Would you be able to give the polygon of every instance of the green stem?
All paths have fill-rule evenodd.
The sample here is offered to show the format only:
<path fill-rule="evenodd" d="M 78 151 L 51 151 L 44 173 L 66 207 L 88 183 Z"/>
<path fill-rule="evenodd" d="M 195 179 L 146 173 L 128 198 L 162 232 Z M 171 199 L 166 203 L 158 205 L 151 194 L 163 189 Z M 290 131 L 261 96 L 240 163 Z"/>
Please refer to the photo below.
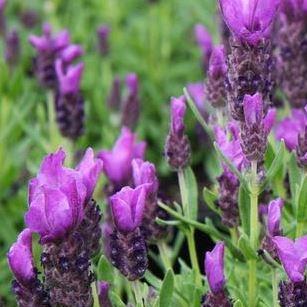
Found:
<path fill-rule="evenodd" d="M 186 229 L 186 234 L 189 252 L 192 267 L 196 274 L 196 284 L 201 287 L 201 278 L 200 269 L 198 263 L 195 244 L 194 235 L 194 227 L 189 226 L 187 230 Z M 178 178 L 182 203 L 183 212 L 184 216 L 190 219 L 190 214 L 188 206 L 189 205 L 188 201 L 188 197 L 187 188 L 184 175 L 184 170 L 180 169 L 179 171 L 178 169 Z"/>
<path fill-rule="evenodd" d="M 272 283 L 273 299 L 273 307 L 279 307 L 278 296 L 278 282 L 277 269 L 273 268 L 275 269 L 272 269 Z"/>
<path fill-rule="evenodd" d="M 296 238 L 297 238 L 303 235 L 304 233 L 304 231 L 305 227 L 304 222 L 300 221 L 298 221 L 296 227 Z"/>
<path fill-rule="evenodd" d="M 256 251 L 258 248 L 258 195 L 259 191 L 257 179 L 257 161 L 252 161 L 251 166 L 251 171 L 250 194 L 250 202 L 251 200 L 250 207 L 250 243 L 252 248 Z M 256 306 L 257 302 L 257 280 L 256 276 L 257 270 L 256 271 L 257 260 L 250 260 L 249 263 L 249 306 L 251 307 Z"/>
<path fill-rule="evenodd" d="M 256 260 L 252 259 L 253 260 L 249 260 L 248 264 L 249 268 L 249 274 L 248 285 L 249 285 L 248 289 L 249 307 L 253 307 L 257 306 L 257 301 L 256 303 L 257 298 L 256 283 L 257 283 L 256 272 L 257 272 L 256 265 L 257 264 Z"/>
<path fill-rule="evenodd" d="M 137 307 L 144 307 L 142 295 L 142 292 L 140 286 L 140 282 L 136 280 L 132 282 L 132 286 L 135 298 L 136 306 Z"/>
<path fill-rule="evenodd" d="M 188 210 L 188 200 L 187 189 L 184 176 L 184 170 L 180 169 L 179 171 L 178 169 L 178 179 L 180 191 L 182 204 L 183 212 L 186 217 L 190 218 Z"/>
<path fill-rule="evenodd" d="M 171 268 L 172 268 L 172 264 L 170 258 L 167 248 L 166 243 L 162 241 L 157 244 L 159 250 L 160 256 L 161 259 L 164 266 L 165 270 L 166 271 Z"/>
<path fill-rule="evenodd" d="M 258 246 L 258 195 L 259 191 L 257 181 L 257 162 L 253 161 L 251 165 L 251 173 L 252 171 L 250 198 L 251 202 L 250 213 L 250 242 L 252 247 L 256 250 L 257 250 Z"/>

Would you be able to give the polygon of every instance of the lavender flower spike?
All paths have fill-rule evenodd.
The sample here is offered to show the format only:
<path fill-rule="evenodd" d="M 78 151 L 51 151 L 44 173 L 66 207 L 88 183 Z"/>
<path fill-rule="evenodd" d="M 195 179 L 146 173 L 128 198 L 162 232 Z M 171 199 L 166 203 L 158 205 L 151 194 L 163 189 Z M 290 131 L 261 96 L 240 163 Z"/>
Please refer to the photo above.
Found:
<path fill-rule="evenodd" d="M 59 90 L 56 97 L 56 112 L 58 125 L 63 136 L 67 137 L 74 140 L 81 136 L 84 130 L 84 100 L 80 92 L 80 83 L 84 68 L 84 64 L 80 63 L 74 66 L 70 66 L 66 69 L 64 69 L 64 62 L 60 59 L 56 61 L 56 71 L 59 83 Z"/>
<path fill-rule="evenodd" d="M 109 41 L 108 43 L 110 32 L 110 28 L 106 25 L 101 25 L 97 30 L 98 45 L 98 49 L 100 53 L 102 56 L 106 56 L 109 52 Z"/>
<path fill-rule="evenodd" d="M 131 132 L 127 127 L 122 128 L 121 133 L 114 146 L 112 150 L 108 151 L 104 150 L 98 153 L 98 157 L 104 162 L 104 171 L 106 175 L 113 185 L 116 191 L 118 190 L 127 184 L 131 178 L 132 172 L 131 162 L 135 158 L 143 158 L 145 152 L 146 144 L 145 142 L 141 142 L 137 143 L 136 135 Z"/>
<path fill-rule="evenodd" d="M 133 189 L 129 187 L 125 187 L 120 191 L 111 197 L 110 200 L 115 228 L 110 237 L 110 255 L 112 264 L 121 271 L 122 274 L 130 280 L 135 280 L 141 278 L 145 272 L 148 264 L 147 255 L 147 248 L 144 236 L 142 234 L 139 227 L 140 227 L 143 219 L 146 197 L 146 185 L 141 185 Z"/>
<path fill-rule="evenodd" d="M 267 137 L 272 127 L 275 120 L 275 110 L 270 110 L 267 115 L 264 112 L 264 107 L 262 98 L 261 94 L 257 93 L 254 95 L 244 95 L 243 106 L 245 122 L 242 126 L 241 132 L 241 136 L 242 144 L 241 142 L 242 149 L 244 153 L 249 161 L 257 161 L 262 162 L 266 148 L 267 144 Z"/>
<path fill-rule="evenodd" d="M 219 0 L 220 7 L 225 21 L 229 28 L 238 40 L 245 42 L 251 45 L 257 45 L 262 39 L 267 37 L 269 32 L 269 28 L 274 19 L 278 9 L 280 0 L 273 0 L 269 1 L 263 0 Z"/>
<path fill-rule="evenodd" d="M 187 137 L 184 133 L 185 127 L 184 122 L 184 118 L 186 110 L 185 98 L 182 96 L 178 98 L 172 98 L 171 103 L 171 119 L 169 135 L 168 135 L 165 146 L 165 152 L 169 165 L 175 169 L 180 169 L 186 167 L 189 161 L 190 153 L 190 145 L 189 141 Z"/>
<path fill-rule="evenodd" d="M 230 307 L 231 305 L 227 296 L 224 289 L 225 284 L 224 265 L 224 243 L 220 242 L 219 241 L 211 252 L 207 252 L 205 258 L 205 270 L 208 282 L 211 292 L 207 293 L 204 297 L 202 306 L 206 307 L 209 306 L 217 306 Z"/>
<path fill-rule="evenodd" d="M 223 107 L 226 105 L 226 95 L 225 82 L 227 74 L 226 56 L 225 55 L 224 46 L 221 45 L 214 48 L 209 61 L 208 78 L 206 86 L 206 95 L 208 100 L 212 105 L 212 106 L 216 108 Z"/>
<path fill-rule="evenodd" d="M 134 73 L 127 74 L 126 79 L 127 96 L 123 102 L 122 113 L 122 117 L 121 122 L 122 126 L 125 126 L 131 128 L 129 129 L 133 129 L 136 125 L 138 121 L 140 110 L 139 86 L 139 82 L 138 77 L 135 73 Z"/>
<path fill-rule="evenodd" d="M 111 109 L 115 111 L 118 111 L 121 105 L 121 81 L 119 77 L 117 76 L 115 76 L 112 83 L 112 86 L 109 93 L 107 100 L 107 106 Z"/>
<path fill-rule="evenodd" d="M 5 59 L 7 64 L 12 68 L 18 63 L 20 56 L 20 39 L 19 34 L 16 29 L 13 29 L 13 30 L 7 33 L 5 40 L 5 55 L 4 53 Z"/>
<path fill-rule="evenodd" d="M 136 228 L 140 226 L 142 221 L 145 206 L 146 188 L 143 184 L 134 189 L 129 187 L 125 187 L 120 191 L 111 197 L 110 200 L 113 216 L 114 222 L 117 228 L 120 232 L 125 233 L 133 232 Z"/>
<path fill-rule="evenodd" d="M 37 277 L 37 270 L 34 265 L 34 261 L 32 251 L 32 232 L 27 228 L 22 231 L 19 235 L 16 243 L 13 244 L 10 249 L 7 256 L 9 265 L 11 270 L 15 276 L 16 280 L 13 281 L 12 286 L 13 291 L 17 297 L 18 305 L 22 307 L 31 306 L 49 306 L 49 298 L 47 293 L 44 289 L 41 283 Z"/>

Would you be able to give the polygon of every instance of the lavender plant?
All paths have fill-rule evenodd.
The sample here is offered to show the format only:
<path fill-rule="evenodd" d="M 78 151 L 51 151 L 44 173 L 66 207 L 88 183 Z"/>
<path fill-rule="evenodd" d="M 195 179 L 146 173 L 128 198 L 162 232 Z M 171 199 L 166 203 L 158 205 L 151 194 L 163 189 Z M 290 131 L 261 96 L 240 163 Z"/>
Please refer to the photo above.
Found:
<path fill-rule="evenodd" d="M 235 307 L 277 306 L 286 307 L 307 306 L 307 283 L 306 279 L 307 251 L 307 107 L 303 81 L 307 65 L 304 56 L 305 1 L 275 0 L 218 0 L 219 15 L 222 19 L 223 32 L 222 45 L 213 45 L 214 39 L 204 26 L 198 23 L 194 29 L 197 42 L 202 52 L 202 68 L 206 73 L 205 80 L 189 84 L 181 96 L 170 98 L 169 107 L 168 132 L 157 130 L 160 138 L 165 139 L 164 153 L 159 155 L 166 160 L 163 168 L 147 160 L 148 150 L 158 151 L 151 139 L 139 141 L 147 127 L 139 118 L 141 101 L 145 101 L 139 88 L 140 74 L 126 74 L 126 92 L 122 95 L 120 78 L 109 75 L 109 85 L 113 81 L 110 94 L 106 100 L 109 112 L 120 113 L 118 124 L 122 130 L 114 142 L 112 129 L 102 130 L 106 141 L 96 155 L 91 148 L 84 149 L 84 143 L 79 143 L 80 153 L 60 139 L 52 144 L 63 143 L 72 158 L 64 165 L 66 154 L 62 147 L 44 158 L 35 178 L 29 181 L 27 210 L 24 216 L 25 226 L 7 253 L 8 265 L 13 275 L 12 290 L 19 306 L 146 307 L 166 306 Z M 49 116 L 49 125 L 57 122 L 61 135 L 75 142 L 83 134 L 86 124 L 84 120 L 84 99 L 91 91 L 81 92 L 80 84 L 85 63 L 73 64 L 84 52 L 80 46 L 71 44 L 69 32 L 65 30 L 54 36 L 49 25 L 44 25 L 42 37 L 30 36 L 30 41 L 37 51 L 35 73 L 41 85 L 53 93 L 55 117 Z M 113 55 L 109 45 L 109 27 L 101 26 L 97 31 L 99 51 L 106 70 Z M 195 124 L 190 116 L 189 107 L 209 140 L 205 146 L 198 134 L 193 135 Z M 284 108 L 273 108 L 273 95 L 279 95 L 283 101 Z M 198 162 L 205 157 L 206 169 L 202 169 Z M 149 8 L 153 15 L 160 2 Z M 201 240 L 203 234 L 208 240 L 207 245 Z M 199 147 L 205 147 L 206 156 L 200 151 Z"/>

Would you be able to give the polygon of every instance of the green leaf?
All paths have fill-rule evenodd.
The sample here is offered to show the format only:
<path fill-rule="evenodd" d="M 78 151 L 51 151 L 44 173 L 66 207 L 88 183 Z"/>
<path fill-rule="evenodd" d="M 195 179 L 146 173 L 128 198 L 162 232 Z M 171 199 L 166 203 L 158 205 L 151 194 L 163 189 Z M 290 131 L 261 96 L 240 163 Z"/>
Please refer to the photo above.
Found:
<path fill-rule="evenodd" d="M 170 269 L 169 269 L 166 274 L 164 279 L 162 285 L 160 292 L 160 297 L 159 301 L 160 303 L 160 307 L 172 306 L 171 305 L 174 288 L 174 278 L 173 271 Z"/>
<path fill-rule="evenodd" d="M 295 203 L 296 197 L 296 186 L 299 185 L 299 184 L 301 180 L 301 172 L 297 162 L 296 154 L 293 152 L 292 151 L 288 165 L 289 179 L 291 195 L 292 202 Z"/>
<path fill-rule="evenodd" d="M 246 234 L 241 234 L 240 239 L 239 237 L 238 245 L 241 251 L 246 259 L 246 260 L 257 259 L 257 255 L 255 251 L 254 251 L 250 245 L 249 239 Z"/>
<path fill-rule="evenodd" d="M 193 220 L 197 220 L 198 206 L 198 188 L 196 179 L 192 169 L 188 166 L 184 171 L 184 175 L 187 189 L 188 203 L 188 210 L 189 218 Z"/>
<path fill-rule="evenodd" d="M 245 234 L 249 235 L 250 227 L 250 197 L 248 192 L 241 183 L 239 190 L 238 201 L 240 218 L 242 227 L 245 233 Z"/>
<path fill-rule="evenodd" d="M 307 175 L 305 174 L 304 178 L 303 178 L 300 186 L 298 190 L 297 203 L 297 218 L 298 222 L 305 222 L 307 219 Z"/>
<path fill-rule="evenodd" d="M 204 187 L 203 192 L 203 197 L 205 202 L 211 210 L 217 213 L 218 214 L 220 214 L 220 212 L 215 204 L 215 202 L 217 199 L 217 195 L 210 190 L 208 188 Z"/>
<path fill-rule="evenodd" d="M 244 307 L 243 302 L 242 304 L 241 300 L 237 300 L 234 304 L 233 307 Z"/>
<path fill-rule="evenodd" d="M 106 281 L 112 284 L 114 280 L 114 275 L 113 268 L 107 259 L 104 255 L 102 255 L 99 260 L 98 265 L 97 272 L 98 270 L 98 280 L 101 280 Z"/>
<path fill-rule="evenodd" d="M 273 161 L 269 167 L 266 173 L 266 177 L 261 186 L 260 190 L 263 191 L 268 183 L 273 180 L 275 176 L 280 169 L 283 165 L 284 156 L 285 152 L 285 145 L 283 139 L 280 143 L 278 151 Z"/>
<path fill-rule="evenodd" d="M 126 306 L 119 296 L 118 295 L 118 294 L 113 291 L 110 291 L 109 295 L 113 306 L 118 307 L 124 307 Z"/>

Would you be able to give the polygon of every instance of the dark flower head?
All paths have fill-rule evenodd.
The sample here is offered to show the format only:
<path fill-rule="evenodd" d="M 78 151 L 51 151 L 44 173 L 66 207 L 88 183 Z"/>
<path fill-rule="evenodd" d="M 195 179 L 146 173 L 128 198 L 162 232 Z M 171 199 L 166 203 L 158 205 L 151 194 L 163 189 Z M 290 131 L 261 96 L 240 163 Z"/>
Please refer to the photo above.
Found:
<path fill-rule="evenodd" d="M 32 232 L 27 228 L 20 233 L 18 237 L 17 242 L 12 245 L 7 255 L 8 261 L 10 268 L 14 275 L 16 279 L 20 284 L 25 285 L 29 282 L 35 279 L 36 275 L 34 267 L 34 262 L 32 252 Z"/>
<path fill-rule="evenodd" d="M 65 158 L 65 152 L 60 149 L 54 154 L 50 154 L 43 160 L 37 177 L 31 180 L 29 184 L 29 209 L 25 216 L 26 225 L 34 232 L 38 232 L 41 237 L 41 242 L 43 243 L 61 238 L 80 224 L 84 216 L 84 207 L 86 203 L 91 197 L 97 180 L 102 168 L 102 162 L 98 160 L 94 161 L 92 149 L 89 148 L 76 170 L 64 167 L 63 165 Z"/>
<path fill-rule="evenodd" d="M 131 163 L 134 158 L 143 158 L 145 153 L 146 143 L 144 142 L 137 142 L 136 135 L 131 132 L 128 128 L 124 127 L 121 131 L 121 133 L 114 146 L 112 150 L 108 151 L 104 150 L 99 153 L 98 156 L 104 163 L 104 172 L 111 182 L 116 185 L 120 186 L 125 184 L 131 177 L 132 172 L 132 168 Z"/>
<path fill-rule="evenodd" d="M 298 283 L 304 281 L 304 275 L 306 267 L 307 261 L 307 236 L 304 236 L 295 240 L 294 242 L 290 239 L 285 237 L 277 236 L 272 239 L 276 246 L 279 258 L 290 280 L 294 283 Z"/>
<path fill-rule="evenodd" d="M 265 0 L 219 0 L 221 11 L 225 22 L 236 38 L 251 45 L 257 45 L 262 39 L 267 37 L 269 33 L 269 28 L 274 19 L 279 6 L 280 0 L 273 0 L 269 1 Z"/>
<path fill-rule="evenodd" d="M 110 27 L 106 25 L 102 25 L 97 28 L 98 43 L 98 48 L 101 55 L 107 55 L 109 51 L 109 41 L 108 43 L 110 32 Z"/>
<path fill-rule="evenodd" d="M 125 187 L 111 197 L 110 196 L 110 201 L 112 210 L 113 218 L 115 225 L 118 230 L 123 233 L 127 233 L 132 232 L 141 225 L 142 220 L 145 206 L 146 189 L 146 185 L 141 185 L 133 189 L 129 187 Z"/>
<path fill-rule="evenodd" d="M 220 242 L 221 243 L 217 243 L 213 250 L 211 252 L 207 252 L 205 258 L 205 270 L 208 282 L 210 288 L 213 293 L 217 293 L 221 291 L 224 287 L 225 283 L 224 266 L 224 243 Z"/>

